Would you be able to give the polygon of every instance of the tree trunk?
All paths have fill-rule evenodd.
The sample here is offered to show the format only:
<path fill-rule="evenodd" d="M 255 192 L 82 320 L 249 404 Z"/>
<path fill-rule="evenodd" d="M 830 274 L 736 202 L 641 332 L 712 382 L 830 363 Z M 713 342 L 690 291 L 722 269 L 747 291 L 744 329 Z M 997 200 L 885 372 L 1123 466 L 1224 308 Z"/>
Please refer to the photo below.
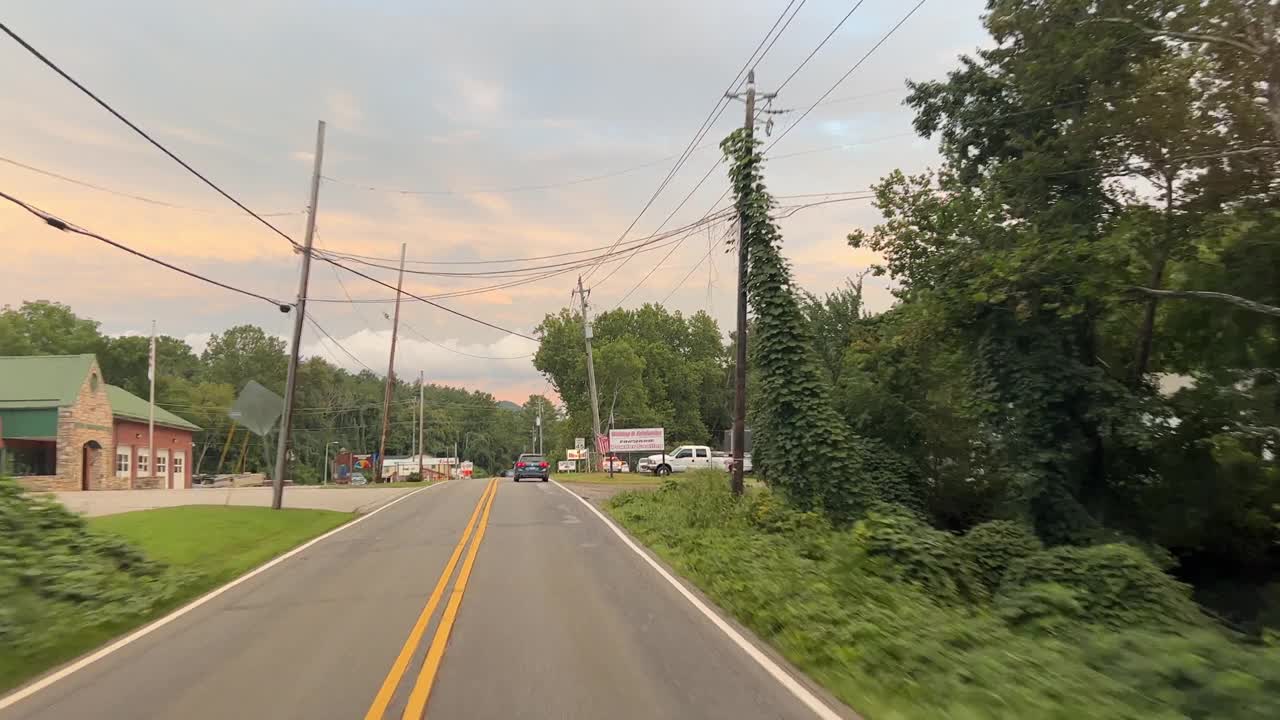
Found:
<path fill-rule="evenodd" d="M 1162 289 L 1163 279 L 1173 242 L 1173 175 L 1167 172 L 1164 179 L 1165 202 L 1162 246 L 1156 252 L 1148 282 L 1148 286 L 1154 289 Z M 1147 371 L 1153 344 L 1154 327 L 1159 301 L 1159 296 L 1150 296 L 1147 300 L 1142 322 L 1139 331 L 1131 380 L 1131 385 L 1136 386 L 1141 382 Z"/>

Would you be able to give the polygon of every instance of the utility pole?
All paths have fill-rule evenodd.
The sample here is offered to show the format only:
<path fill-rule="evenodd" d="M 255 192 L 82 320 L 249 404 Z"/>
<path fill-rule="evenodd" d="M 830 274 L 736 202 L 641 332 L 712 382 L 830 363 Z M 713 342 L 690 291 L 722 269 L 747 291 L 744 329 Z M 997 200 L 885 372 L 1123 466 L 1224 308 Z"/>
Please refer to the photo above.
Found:
<path fill-rule="evenodd" d="M 746 241 L 745 198 L 739 197 L 738 240 L 738 282 L 736 324 L 735 385 L 732 443 L 733 463 L 731 481 L 732 493 L 741 496 L 744 491 L 744 466 L 746 403 L 748 294 L 747 282 L 748 268 L 748 250 Z M 746 91 L 744 99 L 746 107 L 744 125 L 748 150 L 753 153 L 756 91 L 754 68 L 748 71 Z M 762 99 L 772 99 L 777 93 L 761 95 Z M 737 94 L 727 94 L 732 98 L 738 98 Z"/>
<path fill-rule="evenodd" d="M 539 454 L 543 454 L 543 398 L 539 395 L 538 412 L 536 421 L 537 431 L 537 445 Z"/>
<path fill-rule="evenodd" d="M 417 430 L 419 454 L 418 452 L 419 468 L 419 477 L 420 481 L 425 481 L 424 474 L 425 436 L 425 414 L 424 373 L 420 370 L 419 387 L 419 424 Z"/>
<path fill-rule="evenodd" d="M 295 309 L 295 320 L 292 338 L 290 359 L 288 365 L 283 409 L 281 420 L 273 485 L 272 507 L 279 510 L 282 506 L 284 477 L 291 427 L 300 345 L 305 315 L 305 310 L 321 173 L 325 132 L 325 121 L 318 121 L 316 143 L 313 161 L 313 173 L 310 192 L 310 200 L 303 247 L 299 287 Z"/>
<path fill-rule="evenodd" d="M 599 405 L 594 368 L 592 345 L 593 332 L 589 315 L 588 302 L 589 291 L 584 290 L 581 276 L 579 276 L 577 290 L 581 303 L 584 327 L 584 334 L 587 358 L 588 381 L 592 415 L 593 439 L 596 450 L 596 455 L 600 456 L 598 440 L 601 434 L 601 424 L 599 410 Z"/>
<path fill-rule="evenodd" d="M 156 349 L 156 323 L 153 319 L 150 342 L 148 371 L 149 383 L 149 408 L 148 425 L 149 467 L 152 477 L 156 477 L 156 460 L 155 437 L 154 431 L 155 427 L 155 379 L 157 370 Z M 166 482 L 165 488 L 169 487 Z M 85 487 L 89 487 L 86 482 Z"/>
<path fill-rule="evenodd" d="M 393 330 L 390 347 L 389 362 L 384 395 L 383 418 L 380 443 L 376 469 L 375 482 L 381 482 L 383 477 L 382 470 L 385 456 L 386 440 L 388 434 L 390 405 L 395 379 L 394 366 L 401 301 L 401 292 L 404 272 L 407 244 L 402 243 L 402 248 L 393 321 Z"/>

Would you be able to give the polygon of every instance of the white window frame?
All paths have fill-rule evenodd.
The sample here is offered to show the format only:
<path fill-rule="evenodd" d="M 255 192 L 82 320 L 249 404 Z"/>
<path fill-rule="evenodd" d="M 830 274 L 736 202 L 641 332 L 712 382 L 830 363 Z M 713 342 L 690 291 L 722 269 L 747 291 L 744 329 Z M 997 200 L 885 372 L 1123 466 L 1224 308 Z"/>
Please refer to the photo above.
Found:
<path fill-rule="evenodd" d="M 154 472 L 156 477 L 167 478 L 168 463 L 169 453 L 167 449 L 158 449 L 156 453 L 155 462 L 155 468 Z"/>
<path fill-rule="evenodd" d="M 173 477 L 175 483 L 182 483 L 177 487 L 185 487 L 185 467 L 186 453 L 182 451 L 177 451 L 173 453 L 171 461 L 171 469 Z"/>
<path fill-rule="evenodd" d="M 148 448 L 137 448 L 137 454 L 136 465 L 138 477 L 149 477 L 153 476 L 152 474 Z"/>
<path fill-rule="evenodd" d="M 116 455 L 115 468 L 117 477 L 129 477 L 130 473 L 132 448 L 128 446 L 116 448 Z"/>

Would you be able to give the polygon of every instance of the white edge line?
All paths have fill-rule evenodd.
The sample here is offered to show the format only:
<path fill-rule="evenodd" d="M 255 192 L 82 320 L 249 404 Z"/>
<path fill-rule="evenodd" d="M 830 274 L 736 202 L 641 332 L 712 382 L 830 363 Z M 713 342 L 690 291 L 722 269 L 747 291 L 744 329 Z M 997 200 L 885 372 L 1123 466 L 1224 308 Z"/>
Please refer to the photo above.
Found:
<path fill-rule="evenodd" d="M 586 500 L 553 479 L 556 485 L 583 504 L 613 531 L 633 552 L 639 556 L 765 671 L 822 720 L 844 720 L 834 711 L 723 619 L 640 547 L 606 515 Z"/>
<path fill-rule="evenodd" d="M 202 606 L 228 591 L 284 562 L 332 536 L 352 527 L 388 508 L 418 493 L 447 483 L 437 482 L 402 495 L 368 513 L 364 514 L 273 559 L 224 585 L 209 592 L 181 607 L 99 650 L 0 699 L 0 710 L 7 708 L 37 693 L 80 670 L 104 658 Z"/>

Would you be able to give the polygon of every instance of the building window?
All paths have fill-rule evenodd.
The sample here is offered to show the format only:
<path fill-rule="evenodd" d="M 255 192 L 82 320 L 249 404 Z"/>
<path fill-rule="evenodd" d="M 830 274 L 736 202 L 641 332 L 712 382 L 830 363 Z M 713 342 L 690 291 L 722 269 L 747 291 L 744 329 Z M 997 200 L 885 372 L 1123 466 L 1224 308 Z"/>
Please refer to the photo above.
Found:
<path fill-rule="evenodd" d="M 51 476 L 56 474 L 56 444 L 48 441 L 34 441 L 10 440 L 5 451 L 6 459 L 5 464 L 9 466 L 3 470 L 16 477 L 27 476 Z"/>
<path fill-rule="evenodd" d="M 139 448 L 137 458 L 137 472 L 139 476 L 144 477 L 148 476 L 149 472 L 149 450 Z"/>
<path fill-rule="evenodd" d="M 130 466 L 130 447 L 117 448 L 116 459 L 116 464 L 115 468 L 118 476 L 125 477 L 129 476 Z"/>
<path fill-rule="evenodd" d="M 181 479 L 184 475 L 184 466 L 185 458 L 181 455 L 175 455 L 172 464 L 174 477 Z"/>
<path fill-rule="evenodd" d="M 90 378 L 90 385 L 91 391 L 96 392 L 99 387 L 99 379 L 97 373 L 91 373 Z"/>
<path fill-rule="evenodd" d="M 156 476 L 166 476 L 167 457 L 165 451 L 157 452 L 157 455 L 155 461 Z"/>

